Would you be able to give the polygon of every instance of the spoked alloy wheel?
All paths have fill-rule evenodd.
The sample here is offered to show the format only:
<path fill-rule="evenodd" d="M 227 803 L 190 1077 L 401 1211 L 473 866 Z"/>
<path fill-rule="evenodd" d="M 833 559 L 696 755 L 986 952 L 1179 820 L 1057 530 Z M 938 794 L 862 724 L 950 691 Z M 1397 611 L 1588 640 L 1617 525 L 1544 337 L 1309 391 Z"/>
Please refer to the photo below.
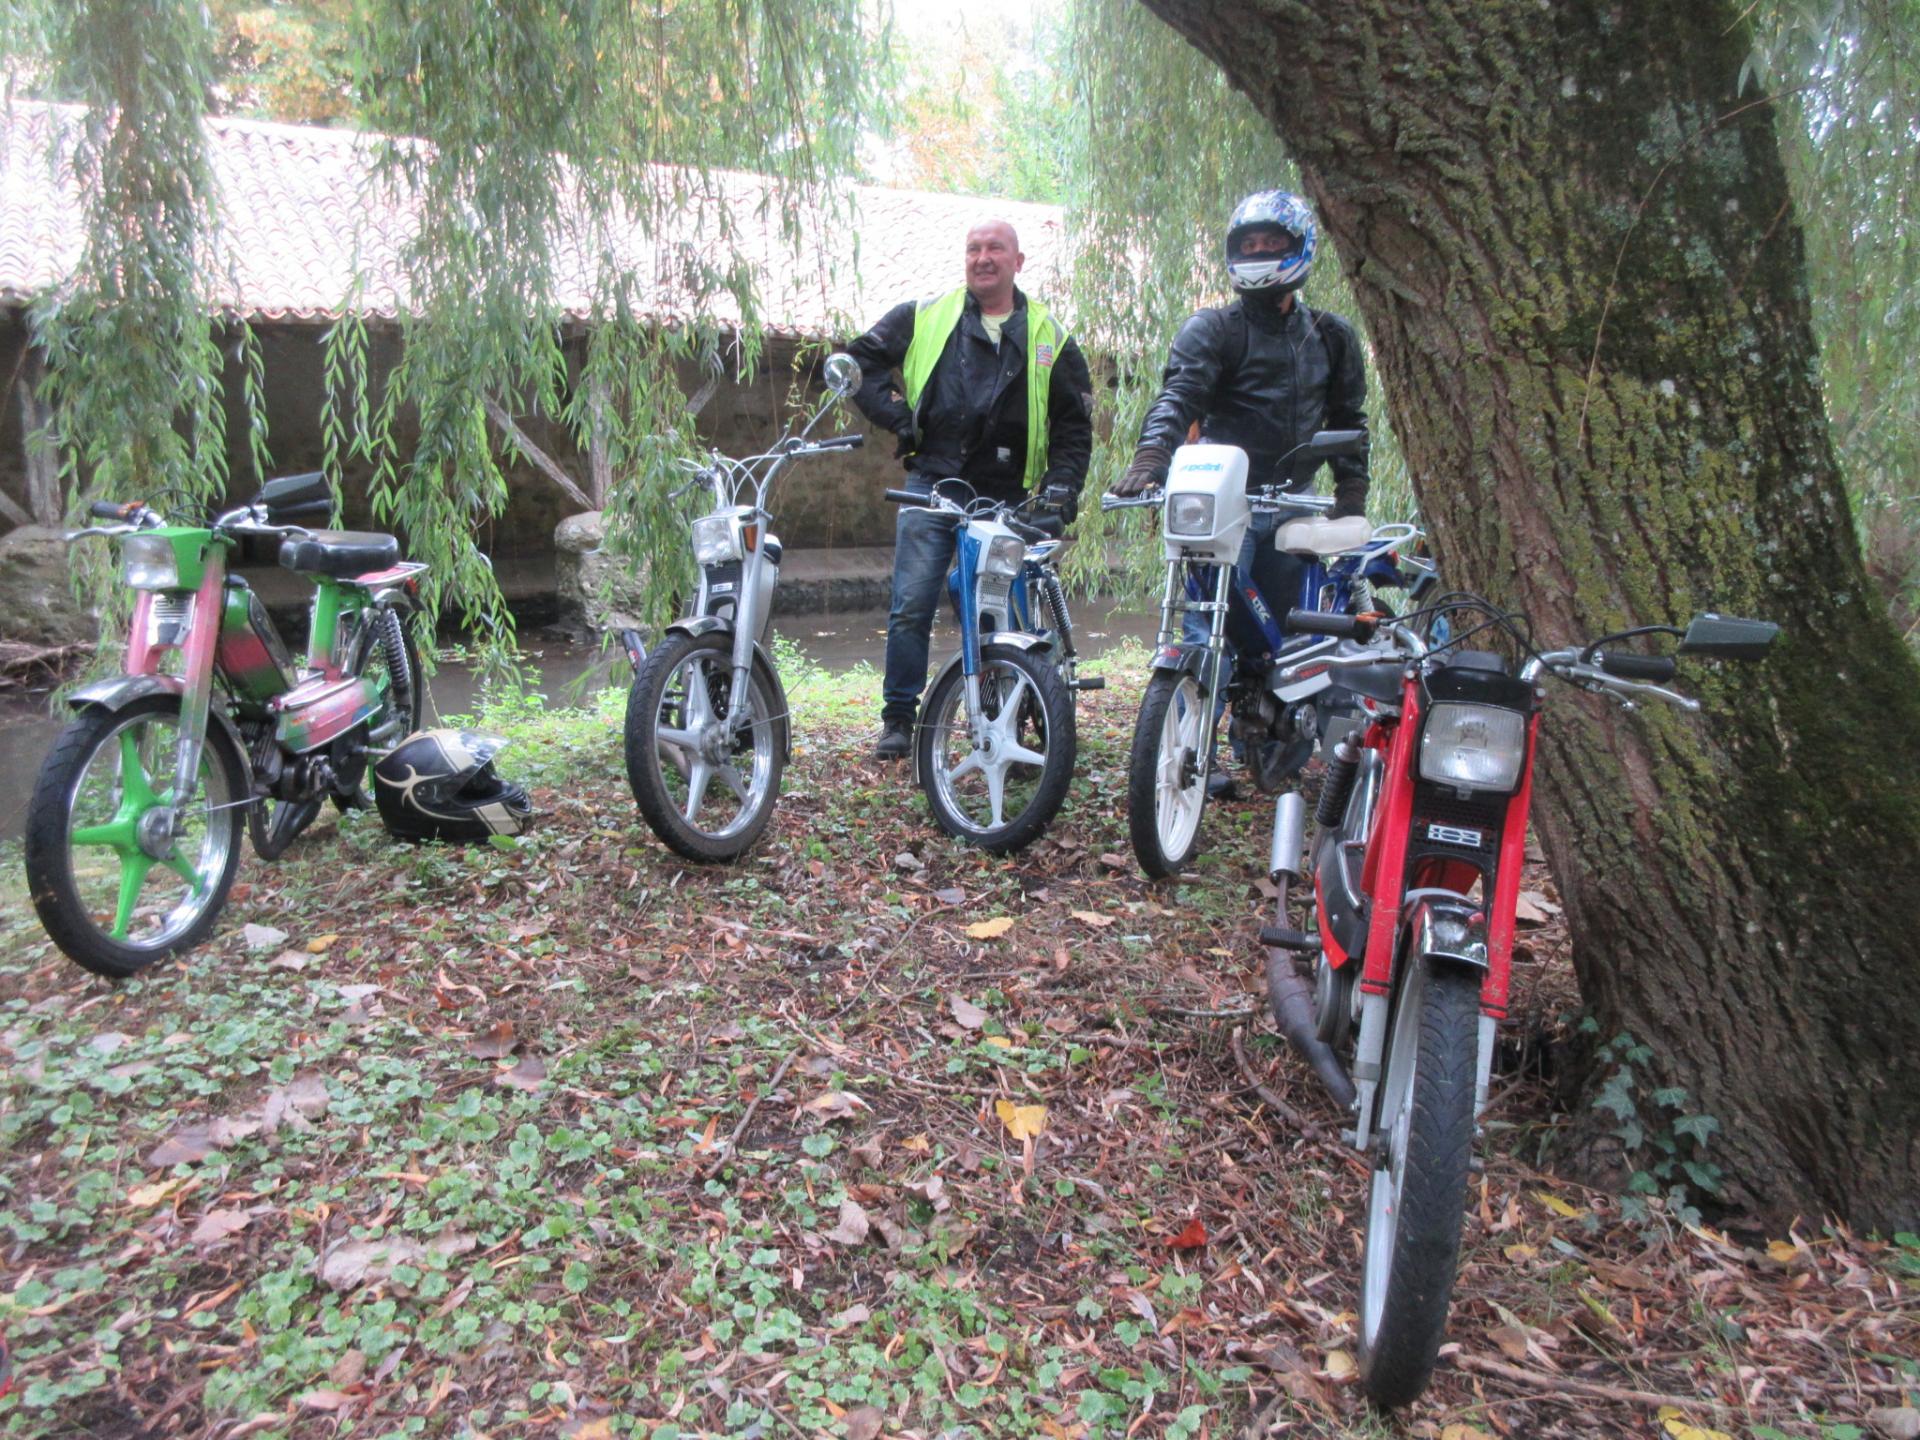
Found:
<path fill-rule="evenodd" d="M 696 637 L 675 631 L 646 658 L 631 688 L 625 723 L 625 753 L 629 781 L 641 813 L 655 833 L 678 854 L 702 862 L 728 861 L 744 853 L 768 826 L 776 802 L 784 763 L 783 717 L 777 713 L 774 688 L 757 663 L 750 674 L 746 723 L 736 730 L 728 724 L 732 639 L 725 632 Z"/>
<path fill-rule="evenodd" d="M 217 919 L 238 868 L 246 774 L 243 759 L 221 725 L 210 723 L 201 755 L 198 789 L 169 836 L 175 754 L 181 726 L 179 701 L 167 695 L 136 701 L 120 711 L 92 710 L 64 728 L 42 765 L 29 808 L 25 844 L 26 871 L 33 903 L 50 937 L 71 959 L 97 974 L 124 978 L 203 939 Z"/>
<path fill-rule="evenodd" d="M 1128 812 L 1130 838 L 1139 863 L 1150 878 L 1172 877 L 1195 854 L 1206 795 L 1208 729 L 1202 692 L 1197 679 L 1190 673 L 1162 670 L 1153 674 L 1142 701 L 1133 741 L 1129 771 Z"/>
<path fill-rule="evenodd" d="M 1456 1272 L 1471 1155 L 1480 985 L 1476 972 L 1430 966 L 1418 957 L 1408 957 L 1394 1016 L 1379 1103 L 1378 1133 L 1384 1150 L 1371 1184 L 1360 1303 L 1360 1373 L 1371 1400 L 1385 1408 L 1406 1405 L 1426 1389 L 1442 1339 Z"/>
<path fill-rule="evenodd" d="M 1056 814 L 1068 789 L 1076 753 L 1073 705 L 1056 669 L 1046 656 L 999 645 L 982 650 L 978 680 L 981 710 L 979 736 L 968 705 L 966 677 L 958 665 L 946 671 L 929 696 L 916 737 L 918 773 L 935 821 L 948 833 L 996 853 L 1016 852 L 1041 834 Z"/>

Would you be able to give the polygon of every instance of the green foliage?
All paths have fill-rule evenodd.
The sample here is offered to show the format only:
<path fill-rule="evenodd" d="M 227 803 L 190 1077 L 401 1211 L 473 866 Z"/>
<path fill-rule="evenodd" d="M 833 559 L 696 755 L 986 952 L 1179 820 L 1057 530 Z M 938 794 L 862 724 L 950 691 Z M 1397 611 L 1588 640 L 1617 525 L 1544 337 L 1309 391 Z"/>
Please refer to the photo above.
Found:
<path fill-rule="evenodd" d="M 1912 363 L 1912 340 L 1920 327 L 1920 179 L 1913 160 L 1920 138 L 1920 5 L 1913 0 L 1776 0 L 1755 10 L 1752 70 L 1777 96 L 1782 112 L 1778 131 L 1795 199 L 1795 215 L 1806 242 L 1810 290 L 1822 352 L 1822 381 L 1835 448 L 1850 491 L 1869 568 L 1886 591 L 1910 639 L 1920 637 L 1920 371 Z"/>
<path fill-rule="evenodd" d="M 1101 429 L 1089 478 L 1089 493 L 1105 489 L 1129 461 L 1147 408 L 1158 391 L 1163 362 L 1177 328 L 1196 308 L 1230 301 L 1220 253 L 1226 221 L 1239 198 L 1258 189 L 1302 188 L 1296 167 L 1266 121 L 1204 56 L 1133 0 L 1077 0 L 1069 58 L 1076 124 L 1087 127 L 1086 162 L 1072 209 L 1078 252 L 1075 304 L 1084 344 L 1104 363 L 1111 392 L 1110 425 Z M 1377 519 L 1401 519 L 1413 509 L 1403 461 L 1386 415 L 1376 367 L 1369 364 L 1369 417 L 1373 433 L 1371 514 Z M 1089 505 L 1078 524 L 1084 538 L 1123 541 L 1126 573 L 1143 592 L 1157 589 L 1162 574 L 1156 530 L 1123 512 L 1104 517 Z M 1340 313 L 1366 331 L 1331 245 L 1323 243 L 1302 296 L 1310 305 Z M 1083 542 L 1067 558 L 1076 579 L 1103 563 L 1103 545 Z"/>
<path fill-rule="evenodd" d="M 184 505 L 212 500 L 224 484 L 225 438 L 220 383 L 222 358 L 204 308 L 209 283 L 200 243 L 215 197 L 201 125 L 211 84 L 211 36 L 203 9 L 189 0 L 98 0 L 94 3 L 15 7 L 9 17 L 8 54 L 40 65 L 46 91 L 87 106 L 81 124 L 61 136 L 90 213 L 82 254 L 74 273 L 35 304 L 31 323 L 49 358 L 45 395 L 54 410 L 52 436 L 74 501 L 88 495 L 171 499 Z"/>
<path fill-rule="evenodd" d="M 275 0 L 267 5 L 247 0 L 213 0 L 209 7 L 215 34 L 216 108 L 224 112 L 305 124 L 322 124 L 346 120 L 352 113 L 352 66 L 348 46 L 354 0 Z"/>
<path fill-rule="evenodd" d="M 1699 1224 L 1698 1203 L 1721 1193 L 1721 1171 L 1702 1157 L 1711 1137 L 1720 1127 L 1715 1117 L 1688 1112 L 1685 1087 L 1651 1087 L 1647 1069 L 1655 1054 L 1652 1049 L 1623 1033 L 1598 1048 L 1596 1062 L 1605 1077 L 1594 1091 L 1592 1106 L 1618 1121 L 1611 1133 L 1620 1140 L 1635 1167 L 1622 1200 L 1622 1214 L 1638 1222 L 1649 1218 L 1648 1197 L 1664 1197 L 1675 1215 L 1688 1223 Z"/>

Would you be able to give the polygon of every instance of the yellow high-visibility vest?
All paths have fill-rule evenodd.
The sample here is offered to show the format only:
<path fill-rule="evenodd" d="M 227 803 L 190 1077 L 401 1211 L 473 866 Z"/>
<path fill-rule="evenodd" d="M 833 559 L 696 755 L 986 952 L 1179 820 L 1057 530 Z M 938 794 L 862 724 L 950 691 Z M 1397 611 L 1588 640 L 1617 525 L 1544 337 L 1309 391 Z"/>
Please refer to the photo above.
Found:
<path fill-rule="evenodd" d="M 1026 376 L 1028 431 L 1024 482 L 1030 489 L 1046 469 L 1048 441 L 1048 408 L 1052 368 L 1065 338 L 1045 307 L 1029 298 L 1026 308 L 1027 320 Z M 964 285 L 946 295 L 919 303 L 916 310 L 914 333 L 901 368 L 907 402 L 913 409 L 918 433 L 920 401 L 928 381 L 965 309 L 968 292 Z"/>

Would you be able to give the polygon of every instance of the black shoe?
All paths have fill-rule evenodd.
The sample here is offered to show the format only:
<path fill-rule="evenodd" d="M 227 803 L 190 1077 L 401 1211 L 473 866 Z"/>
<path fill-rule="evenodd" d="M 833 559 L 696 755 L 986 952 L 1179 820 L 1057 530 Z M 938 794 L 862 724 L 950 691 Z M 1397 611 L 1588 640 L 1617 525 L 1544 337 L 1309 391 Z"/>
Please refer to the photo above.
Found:
<path fill-rule="evenodd" d="M 874 757 L 883 760 L 903 759 L 910 753 L 912 736 L 912 721 L 888 718 L 884 720 L 881 734 L 874 747 Z"/>
<path fill-rule="evenodd" d="M 1208 774 L 1206 785 L 1206 792 L 1209 799 L 1217 801 L 1230 801 L 1238 798 L 1239 791 L 1233 776 L 1223 770 L 1215 769 Z"/>

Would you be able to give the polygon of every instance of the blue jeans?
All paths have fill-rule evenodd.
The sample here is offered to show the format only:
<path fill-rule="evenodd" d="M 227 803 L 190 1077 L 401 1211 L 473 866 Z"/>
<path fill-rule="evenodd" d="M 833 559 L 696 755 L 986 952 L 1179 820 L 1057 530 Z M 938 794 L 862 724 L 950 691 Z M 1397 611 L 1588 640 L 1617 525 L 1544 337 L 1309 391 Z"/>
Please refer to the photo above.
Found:
<path fill-rule="evenodd" d="M 1271 542 L 1281 523 L 1318 512 L 1290 509 L 1282 512 L 1255 514 L 1244 538 L 1236 566 L 1242 571 L 1250 573 L 1268 604 L 1283 625 L 1286 612 L 1298 604 L 1304 562 L 1300 557 L 1276 550 Z M 1219 703 L 1223 705 L 1234 674 L 1236 651 L 1241 645 L 1255 652 L 1265 651 L 1265 639 L 1252 615 L 1230 601 L 1219 680 Z M 1183 621 L 1183 642 L 1189 646 L 1206 646 L 1210 631 L 1208 616 L 1189 612 Z"/>
<path fill-rule="evenodd" d="M 883 684 L 883 720 L 912 724 L 928 674 L 931 629 L 957 545 L 957 519 L 920 508 L 903 505 L 897 517 L 895 554 Z M 916 476 L 904 487 L 927 494 L 928 484 Z"/>

